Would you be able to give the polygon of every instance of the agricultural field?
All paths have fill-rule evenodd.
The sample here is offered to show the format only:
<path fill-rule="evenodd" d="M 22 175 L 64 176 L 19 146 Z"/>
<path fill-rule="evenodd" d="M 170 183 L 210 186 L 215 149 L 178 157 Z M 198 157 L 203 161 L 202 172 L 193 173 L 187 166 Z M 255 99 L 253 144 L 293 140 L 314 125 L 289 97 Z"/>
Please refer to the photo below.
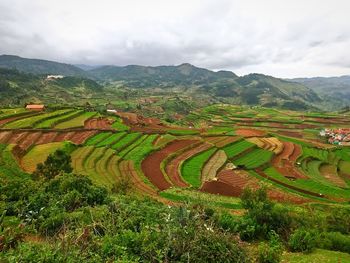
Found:
<path fill-rule="evenodd" d="M 246 212 L 244 204 L 240 199 L 246 188 L 257 190 L 262 186 L 266 187 L 266 196 L 284 207 L 296 207 L 296 211 L 311 211 L 316 208 L 335 207 L 348 207 L 350 199 L 350 148 L 330 145 L 318 133 L 328 119 L 332 119 L 332 125 L 347 126 L 347 118 L 334 114 L 323 117 L 319 114 L 301 115 L 297 112 L 258 108 L 260 109 L 219 105 L 197 110 L 175 123 L 157 123 L 133 114 L 121 113 L 122 117 L 89 111 L 77 108 L 48 110 L 43 112 L 31 112 L 21 109 L 6 109 L 0 112 L 0 182 L 7 182 L 16 178 L 30 179 L 39 164 L 45 162 L 48 156 L 59 149 L 69 156 L 74 176 L 81 175 L 90 179 L 96 187 L 103 187 L 112 197 L 131 196 L 141 200 L 156 200 L 170 207 L 180 204 L 190 207 L 205 208 L 204 214 L 222 210 L 224 215 L 219 221 L 226 231 L 231 227 L 226 215 L 240 216 Z M 322 249 L 318 249 L 310 254 L 284 253 L 281 262 L 304 262 L 320 261 L 331 262 L 335 257 L 346 262 L 349 254 Z M 74 205 L 80 196 L 75 193 L 61 201 Z M 180 215 L 186 217 L 185 209 Z"/>
<path fill-rule="evenodd" d="M 37 164 L 44 161 L 48 155 L 68 142 L 76 146 L 71 152 L 73 171 L 89 176 L 94 182 L 106 186 L 110 189 L 121 180 L 129 180 L 138 194 L 150 195 L 161 200 L 178 198 L 174 189 L 207 195 L 215 193 L 223 196 L 238 197 L 246 186 L 255 186 L 263 183 L 272 186 L 269 196 L 273 199 L 283 202 L 303 202 L 346 203 L 350 198 L 350 149 L 346 147 L 337 147 L 328 144 L 317 134 L 327 121 L 340 127 L 350 127 L 350 123 L 346 117 L 335 114 L 325 114 L 313 113 L 303 114 L 299 112 L 240 106 L 215 105 L 195 110 L 180 120 L 169 125 L 164 121 L 161 125 L 158 120 L 120 112 L 118 116 L 71 108 L 65 109 L 47 110 L 43 112 L 29 112 L 23 109 L 4 109 L 0 111 L 0 121 L 5 121 L 0 128 L 0 143 L 3 152 L 11 151 L 18 166 L 26 173 L 33 173 Z M 1 171 L 6 171 L 3 165 Z"/>

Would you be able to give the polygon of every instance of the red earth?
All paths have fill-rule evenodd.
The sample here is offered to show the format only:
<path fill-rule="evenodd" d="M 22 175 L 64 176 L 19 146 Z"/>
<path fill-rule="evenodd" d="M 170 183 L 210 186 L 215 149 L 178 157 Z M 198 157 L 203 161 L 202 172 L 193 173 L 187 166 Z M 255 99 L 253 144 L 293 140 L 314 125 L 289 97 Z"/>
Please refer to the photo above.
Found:
<path fill-rule="evenodd" d="M 89 129 L 111 129 L 111 124 L 114 122 L 106 118 L 92 118 L 87 120 L 86 120 L 84 124 L 84 128 Z"/>
<path fill-rule="evenodd" d="M 170 161 L 166 166 L 165 170 L 168 177 L 175 186 L 181 187 L 185 187 L 189 186 L 182 178 L 180 174 L 179 169 L 180 166 L 183 161 L 198 153 L 206 150 L 213 146 L 209 145 L 211 144 L 206 143 L 198 145 L 198 143 L 195 143 L 196 146 L 182 153 Z M 194 146 L 193 144 L 192 147 Z"/>
<path fill-rule="evenodd" d="M 265 136 L 266 134 L 266 132 L 264 131 L 253 129 L 238 129 L 235 131 L 236 135 L 237 135 L 245 137 L 256 137 Z"/>
<path fill-rule="evenodd" d="M 196 142 L 196 140 L 176 140 L 171 142 L 162 149 L 153 153 L 149 155 L 142 161 L 141 168 L 145 175 L 158 189 L 163 190 L 170 188 L 173 185 L 165 178 L 160 166 L 163 160 L 164 160 L 171 154 L 179 150 L 183 149 L 192 144 Z"/>

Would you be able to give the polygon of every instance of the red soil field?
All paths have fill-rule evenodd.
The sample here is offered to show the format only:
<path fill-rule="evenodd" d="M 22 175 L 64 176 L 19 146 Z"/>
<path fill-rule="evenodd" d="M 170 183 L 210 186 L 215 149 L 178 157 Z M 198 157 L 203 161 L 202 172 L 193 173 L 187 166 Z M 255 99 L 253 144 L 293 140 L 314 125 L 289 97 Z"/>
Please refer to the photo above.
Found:
<path fill-rule="evenodd" d="M 160 166 L 162 161 L 167 158 L 171 154 L 186 147 L 192 144 L 197 140 L 177 140 L 172 142 L 171 142 L 162 149 L 153 153 L 149 155 L 142 161 L 141 168 L 145 175 L 158 189 L 163 190 L 167 189 L 171 187 L 171 183 L 167 181 L 162 172 Z"/>
<path fill-rule="evenodd" d="M 175 186 L 181 187 L 185 187 L 189 186 L 185 181 L 184 182 L 179 171 L 180 164 L 185 160 L 198 153 L 206 150 L 213 146 L 208 143 L 204 143 L 186 151 L 170 161 L 167 165 L 165 169 L 166 173 L 171 181 Z"/>
<path fill-rule="evenodd" d="M 256 178 L 249 176 L 248 172 L 237 170 L 224 170 L 219 173 L 217 181 L 205 182 L 201 190 L 205 192 L 235 197 L 239 197 L 242 193 L 245 187 L 249 187 L 255 189 L 259 188 L 259 182 Z M 304 203 L 309 201 L 308 199 L 291 194 L 280 191 L 279 189 L 269 188 L 267 191 L 269 197 L 274 200 L 281 202 L 289 202 L 299 204 Z"/>
<path fill-rule="evenodd" d="M 2 131 L 4 132 L 0 132 L 0 143 L 6 144 L 12 135 L 12 131 Z"/>
<path fill-rule="evenodd" d="M 304 136 L 299 132 L 286 131 L 278 130 L 277 133 L 283 135 L 291 137 L 300 138 L 301 138 Z"/>
<path fill-rule="evenodd" d="M 119 167 L 120 171 L 123 176 L 125 176 L 130 179 L 135 188 L 142 193 L 145 194 L 152 196 L 157 196 L 157 192 L 149 186 L 146 184 L 140 179 L 138 174 L 134 167 L 134 165 L 132 161 L 128 160 L 125 160 L 120 162 Z"/>
<path fill-rule="evenodd" d="M 290 142 L 283 142 L 284 147 L 282 152 L 278 155 L 273 158 L 272 163 L 272 164 L 278 172 L 287 177 L 291 177 L 297 179 L 307 179 L 308 177 L 301 172 L 295 167 L 295 163 L 297 159 L 301 153 L 301 147 L 298 145 L 294 144 Z"/>
<path fill-rule="evenodd" d="M 49 143 L 55 141 L 55 139 L 58 134 L 58 132 L 43 132 L 41 136 L 36 142 L 37 146 L 39 144 L 44 144 Z"/>
<path fill-rule="evenodd" d="M 110 120 L 106 118 L 93 118 L 86 120 L 84 124 L 84 128 L 89 129 L 111 129 L 111 125 L 113 121 Z"/>
<path fill-rule="evenodd" d="M 209 193 L 213 194 L 217 194 L 227 196 L 231 196 L 235 197 L 240 196 L 240 195 L 242 191 L 239 187 L 230 185 L 224 182 L 220 181 L 212 181 L 208 182 L 204 182 L 203 186 L 201 187 L 200 191 Z"/>
<path fill-rule="evenodd" d="M 70 139 L 74 136 L 75 132 L 73 131 L 71 132 L 63 132 L 57 133 L 59 134 L 55 137 L 54 142 L 59 142 L 71 140 Z"/>
<path fill-rule="evenodd" d="M 21 141 L 27 136 L 28 132 L 24 132 L 18 131 L 20 132 L 15 132 L 11 137 L 8 142 L 8 143 L 13 144 L 20 144 Z"/>
<path fill-rule="evenodd" d="M 235 131 L 236 135 L 239 135 L 245 137 L 256 137 L 265 136 L 266 134 L 266 132 L 260 130 L 252 129 L 238 129 Z"/>
<path fill-rule="evenodd" d="M 26 151 L 34 144 L 36 144 L 36 141 L 40 138 L 41 134 L 41 132 L 30 132 L 25 138 L 19 145 L 22 149 Z"/>
<path fill-rule="evenodd" d="M 75 144 L 81 144 L 85 142 L 88 138 L 96 134 L 99 131 L 77 131 L 69 140 Z"/>

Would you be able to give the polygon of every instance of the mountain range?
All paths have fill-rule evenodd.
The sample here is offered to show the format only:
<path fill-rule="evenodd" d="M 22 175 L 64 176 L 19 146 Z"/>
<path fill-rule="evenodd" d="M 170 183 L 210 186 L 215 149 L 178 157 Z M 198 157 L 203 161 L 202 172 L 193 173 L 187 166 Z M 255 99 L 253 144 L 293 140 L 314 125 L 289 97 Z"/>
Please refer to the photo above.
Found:
<path fill-rule="evenodd" d="M 185 95 L 195 100 L 203 99 L 211 103 L 216 102 L 267 106 L 301 110 L 317 108 L 321 105 L 330 109 L 338 108 L 346 104 L 343 95 L 350 97 L 350 76 L 330 78 L 290 79 L 282 79 L 255 73 L 243 76 L 238 76 L 230 71 L 213 71 L 203 68 L 199 68 L 187 63 L 176 66 L 157 66 L 153 67 L 136 65 L 120 66 L 98 66 L 74 65 L 44 60 L 22 58 L 18 56 L 2 55 L 0 59 L 0 91 L 2 95 L 0 100 L 0 104 L 13 103 L 21 103 L 27 99 L 46 102 L 50 96 L 56 96 L 56 101 L 62 103 L 71 102 L 82 97 L 87 98 L 98 97 L 107 90 L 113 98 L 113 92 L 134 90 L 143 91 L 149 94 L 153 92 Z M 63 79 L 51 81 L 44 81 L 48 74 L 64 75 Z M 342 97 L 341 101 L 336 99 Z"/>

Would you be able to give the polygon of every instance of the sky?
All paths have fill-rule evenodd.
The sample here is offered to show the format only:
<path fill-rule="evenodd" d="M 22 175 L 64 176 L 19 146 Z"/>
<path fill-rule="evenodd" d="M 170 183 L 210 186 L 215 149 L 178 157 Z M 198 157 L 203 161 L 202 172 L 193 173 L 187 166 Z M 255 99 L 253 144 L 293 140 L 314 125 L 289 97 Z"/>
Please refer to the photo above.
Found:
<path fill-rule="evenodd" d="M 240 75 L 256 72 L 283 78 L 350 75 L 350 20 L 349 15 L 350 1 L 346 0 L 159 0 L 0 0 L 0 54 L 9 54 L 32 58 L 37 58 L 75 64 L 102 65 L 108 64 L 122 66 L 132 64 L 155 66 L 160 65 L 177 65 L 183 63 L 188 63 L 213 70 L 230 70 Z"/>

